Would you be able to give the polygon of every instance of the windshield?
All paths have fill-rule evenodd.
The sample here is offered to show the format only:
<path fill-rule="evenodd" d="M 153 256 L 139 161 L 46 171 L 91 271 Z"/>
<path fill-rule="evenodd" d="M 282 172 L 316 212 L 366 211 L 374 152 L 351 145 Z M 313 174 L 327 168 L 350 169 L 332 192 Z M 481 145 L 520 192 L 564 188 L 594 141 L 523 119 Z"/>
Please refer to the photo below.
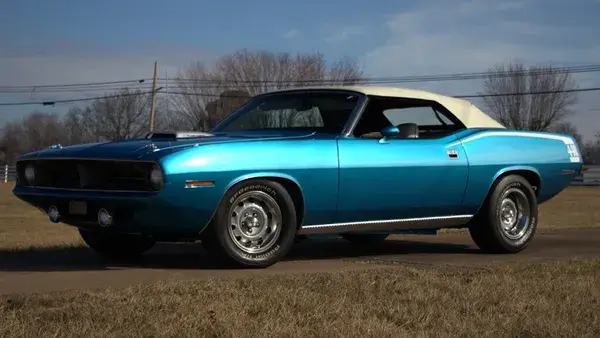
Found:
<path fill-rule="evenodd" d="M 257 130 L 307 130 L 337 134 L 341 133 L 347 121 L 358 102 L 359 96 L 355 94 L 340 92 L 324 92 L 320 93 L 310 92 L 296 92 L 294 93 L 280 93 L 256 97 L 252 99 L 215 127 L 212 132 L 227 132 Z"/>

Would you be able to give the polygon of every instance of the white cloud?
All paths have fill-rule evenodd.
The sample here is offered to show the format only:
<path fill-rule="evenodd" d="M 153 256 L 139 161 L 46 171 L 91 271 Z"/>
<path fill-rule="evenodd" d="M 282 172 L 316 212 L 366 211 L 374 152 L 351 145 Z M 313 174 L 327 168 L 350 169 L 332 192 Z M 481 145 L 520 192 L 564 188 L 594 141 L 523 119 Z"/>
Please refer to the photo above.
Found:
<path fill-rule="evenodd" d="M 283 37 L 286 39 L 291 39 L 297 37 L 299 33 L 300 33 L 298 29 L 293 28 L 288 30 L 283 34 Z"/>
<path fill-rule="evenodd" d="M 530 0 L 503 2 L 493 0 L 465 1 L 461 5 L 439 0 L 432 5 L 421 6 L 409 11 L 392 15 L 385 24 L 389 34 L 384 43 L 366 54 L 363 61 L 367 65 L 366 72 L 372 76 L 388 76 L 393 73 L 402 76 L 484 71 L 495 64 L 516 60 L 529 64 L 592 64 L 600 61 L 600 42 L 590 33 L 593 29 L 584 25 L 564 25 L 554 20 L 540 18 L 540 7 L 544 5 L 542 1 Z M 449 94 L 473 94 L 481 91 L 481 81 L 448 81 L 435 83 L 408 83 L 399 85 Z M 586 110 L 600 103 L 593 92 L 580 95 L 581 109 Z M 600 85 L 600 80 L 596 72 L 592 78 L 575 75 L 581 87 Z M 600 128 L 596 123 L 575 121 L 581 130 L 588 135 L 593 134 L 594 128 Z M 528 13 L 537 13 L 537 20 L 528 19 Z"/>
<path fill-rule="evenodd" d="M 390 36 L 385 43 L 367 54 L 368 64 L 373 65 L 372 73 L 386 74 L 409 70 L 415 74 L 470 71 L 483 70 L 497 63 L 517 58 L 527 63 L 595 62 L 600 55 L 600 42 L 596 41 L 583 45 L 541 44 L 534 39 L 548 39 L 578 33 L 566 31 L 558 26 L 521 21 L 510 19 L 506 12 L 519 9 L 523 10 L 527 3 L 521 2 L 498 3 L 488 1 L 470 1 L 460 6 L 455 7 L 440 1 L 436 6 L 426 7 L 395 15 L 386 23 Z"/>
<path fill-rule="evenodd" d="M 334 31 L 332 34 L 325 38 L 325 41 L 331 43 L 339 42 L 343 42 L 355 37 L 365 34 L 365 28 L 361 26 L 355 26 L 349 25 L 351 26 L 344 26 Z"/>

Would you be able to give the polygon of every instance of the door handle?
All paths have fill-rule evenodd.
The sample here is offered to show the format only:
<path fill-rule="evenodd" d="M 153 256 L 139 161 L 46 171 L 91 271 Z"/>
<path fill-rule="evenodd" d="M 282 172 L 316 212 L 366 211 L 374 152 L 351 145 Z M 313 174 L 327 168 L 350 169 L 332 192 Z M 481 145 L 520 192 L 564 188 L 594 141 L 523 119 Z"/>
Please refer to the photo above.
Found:
<path fill-rule="evenodd" d="M 447 149 L 447 154 L 450 158 L 455 159 L 459 157 L 457 151 L 453 149 L 449 149 L 448 151 Z"/>

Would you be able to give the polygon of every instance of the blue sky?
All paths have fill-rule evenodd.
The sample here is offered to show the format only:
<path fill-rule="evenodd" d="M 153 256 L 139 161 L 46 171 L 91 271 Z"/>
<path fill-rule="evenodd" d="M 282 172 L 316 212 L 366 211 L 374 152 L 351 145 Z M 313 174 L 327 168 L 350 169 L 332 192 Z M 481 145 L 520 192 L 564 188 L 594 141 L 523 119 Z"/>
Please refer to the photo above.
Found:
<path fill-rule="evenodd" d="M 367 75 L 376 76 L 438 74 L 458 72 L 484 71 L 495 64 L 515 59 L 531 64 L 575 65 L 600 63 L 600 19 L 600 0 L 510 0 L 506 1 L 482 0 L 360 1 L 352 0 L 306 1 L 260 0 L 250 2 L 239 0 L 204 1 L 182 0 L 161 1 L 149 0 L 74 0 L 4 0 L 0 15 L 0 85 L 32 85 L 119 80 L 151 77 L 154 60 L 158 60 L 161 74 L 166 70 L 174 75 L 195 61 L 204 60 L 241 48 L 281 51 L 320 51 L 330 58 L 350 56 L 360 61 Z M 600 92 L 579 94 L 578 114 L 571 119 L 588 138 L 600 129 Z M 447 94 L 471 94 L 480 90 L 480 83 L 475 80 L 437 83 L 410 83 L 407 87 L 433 90 Z M 19 117 L 34 109 L 41 111 L 66 111 L 67 105 L 52 107 L 31 106 L 21 107 L 0 107 L 0 122 Z M 0 102 L 84 97 L 85 93 L 30 95 L 0 95 Z M 600 72 L 576 76 L 579 87 L 600 86 Z"/>

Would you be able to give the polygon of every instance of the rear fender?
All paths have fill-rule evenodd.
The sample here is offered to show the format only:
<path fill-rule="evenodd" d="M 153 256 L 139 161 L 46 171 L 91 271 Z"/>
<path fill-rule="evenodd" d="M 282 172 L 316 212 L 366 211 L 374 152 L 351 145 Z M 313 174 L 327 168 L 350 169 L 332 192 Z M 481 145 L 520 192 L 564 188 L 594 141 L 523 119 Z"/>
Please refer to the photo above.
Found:
<path fill-rule="evenodd" d="M 534 189 L 536 196 L 538 195 L 542 185 L 541 176 L 539 172 L 536 168 L 529 166 L 511 166 L 502 169 L 498 171 L 488 185 L 487 190 L 485 197 L 479 205 L 477 209 L 475 214 L 478 214 L 486 202 L 489 197 L 496 182 L 497 182 L 504 177 L 514 173 L 514 174 L 518 174 L 521 172 L 527 172 L 533 174 L 537 176 L 537 187 L 534 186 Z"/>
<path fill-rule="evenodd" d="M 537 169 L 531 166 L 510 166 L 499 170 L 490 183 L 488 189 L 488 194 L 493 185 L 501 176 L 505 176 L 505 174 L 510 174 L 510 172 L 512 172 L 525 171 L 534 173 L 537 176 L 539 183 L 537 187 L 537 190 L 541 189 L 541 175 Z"/>

